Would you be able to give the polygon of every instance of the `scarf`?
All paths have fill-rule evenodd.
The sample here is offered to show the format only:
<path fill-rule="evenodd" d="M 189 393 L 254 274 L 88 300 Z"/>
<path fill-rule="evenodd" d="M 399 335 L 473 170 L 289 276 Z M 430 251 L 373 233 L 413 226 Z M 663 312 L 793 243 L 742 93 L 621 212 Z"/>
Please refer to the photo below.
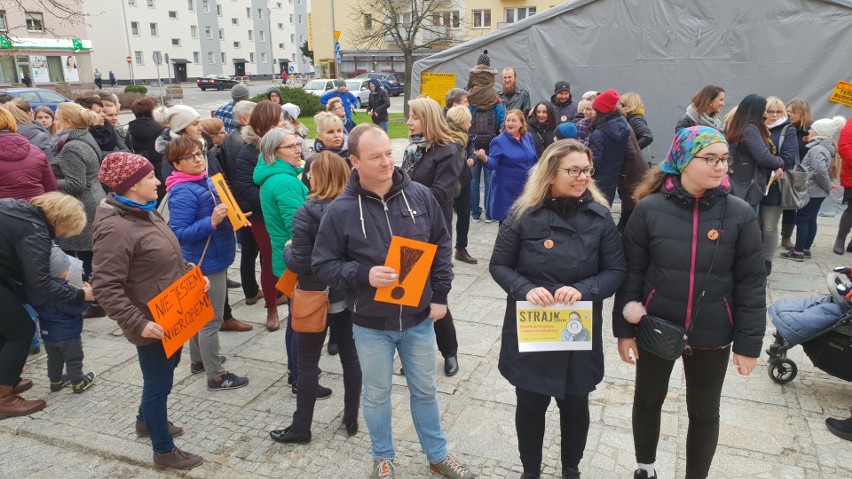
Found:
<path fill-rule="evenodd" d="M 126 205 L 143 211 L 150 212 L 156 209 L 157 204 L 157 200 L 153 200 L 145 203 L 138 203 L 114 192 L 114 198 L 121 203 Z"/>
<path fill-rule="evenodd" d="M 468 83 L 468 100 L 470 105 L 480 110 L 487 111 L 492 109 L 501 101 L 494 88 L 495 82 L 496 70 L 484 69 L 474 69 L 470 75 Z"/>
<path fill-rule="evenodd" d="M 119 139 L 117 133 L 111 124 L 107 121 L 103 126 L 91 126 L 88 132 L 92 135 L 102 152 L 111 152 L 123 149 L 119 144 Z"/>
<path fill-rule="evenodd" d="M 410 137 L 411 143 L 406 148 L 404 152 L 402 165 L 401 169 L 406 172 L 409 173 L 416 168 L 416 167 L 422 159 L 423 155 L 429 146 L 429 142 L 420 135 L 413 135 Z"/>
<path fill-rule="evenodd" d="M 697 153 L 708 146 L 717 143 L 727 144 L 725 137 L 718 131 L 705 126 L 695 126 L 687 128 L 683 128 L 677 131 L 665 159 L 660 166 L 660 170 L 664 173 L 675 175 L 680 175 Z"/>
<path fill-rule="evenodd" d="M 719 131 L 723 131 L 724 127 L 723 120 L 720 115 L 711 116 L 704 114 L 698 114 L 693 104 L 690 104 L 687 108 L 686 115 L 695 122 L 697 126 L 705 126 L 713 128 Z"/>
<path fill-rule="evenodd" d="M 198 175 L 192 175 L 182 172 L 175 170 L 166 180 L 166 192 L 170 191 L 173 187 L 180 183 L 193 182 L 198 181 L 204 179 L 207 175 L 206 173 L 202 173 Z"/>

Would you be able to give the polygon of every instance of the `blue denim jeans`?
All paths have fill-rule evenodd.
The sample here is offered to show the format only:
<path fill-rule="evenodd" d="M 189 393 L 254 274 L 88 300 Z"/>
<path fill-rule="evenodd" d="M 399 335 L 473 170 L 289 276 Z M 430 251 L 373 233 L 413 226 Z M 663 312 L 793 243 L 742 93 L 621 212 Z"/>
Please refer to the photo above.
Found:
<path fill-rule="evenodd" d="M 169 452 L 175 448 L 172 436 L 169 431 L 168 422 L 167 400 L 173 385 L 174 371 L 180 361 L 181 350 L 176 351 L 172 358 L 167 358 L 162 343 L 158 342 L 144 346 L 137 346 L 137 353 L 140 366 L 143 376 L 143 384 L 142 397 L 137 418 L 145 423 L 149 432 L 152 443 L 153 451 L 162 453 Z"/>
<path fill-rule="evenodd" d="M 797 252 L 802 252 L 807 249 L 810 249 L 815 239 L 817 231 L 817 220 L 820 207 L 825 197 L 811 198 L 807 204 L 796 212 L 796 237 L 794 250 Z"/>
<path fill-rule="evenodd" d="M 388 131 L 388 121 L 383 121 L 385 122 L 380 122 L 374 123 L 387 133 Z"/>
<path fill-rule="evenodd" d="M 471 214 L 475 219 L 479 219 L 483 210 L 480 206 L 480 177 L 484 176 L 484 200 L 487 212 L 487 205 L 490 188 L 491 177 L 492 171 L 486 168 L 482 162 L 477 159 L 473 168 L 471 169 L 472 177 L 470 193 Z"/>
<path fill-rule="evenodd" d="M 427 319 L 416 326 L 402 331 L 384 331 L 353 325 L 353 333 L 362 370 L 363 390 L 363 414 L 370 434 L 373 458 L 395 459 L 395 454 L 392 433 L 392 381 L 394 354 L 398 350 L 409 389 L 411 415 L 422 449 L 430 463 L 442 462 L 448 455 L 447 440 L 441 425 L 437 397 L 436 375 L 437 371 L 435 337 L 432 321 Z"/>

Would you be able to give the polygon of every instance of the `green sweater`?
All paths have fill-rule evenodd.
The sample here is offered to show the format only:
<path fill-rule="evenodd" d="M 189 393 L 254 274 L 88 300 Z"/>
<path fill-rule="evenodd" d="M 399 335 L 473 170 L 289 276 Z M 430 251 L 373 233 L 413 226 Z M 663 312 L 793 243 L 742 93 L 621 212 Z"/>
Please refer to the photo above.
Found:
<path fill-rule="evenodd" d="M 291 239 L 293 218 L 297 210 L 307 199 L 308 190 L 298 177 L 302 171 L 301 167 L 297 168 L 278 158 L 271 166 L 260 156 L 253 174 L 253 180 L 260 188 L 260 199 L 264 217 L 265 225 L 271 241 L 273 273 L 279 278 L 286 269 L 283 254 L 286 242 Z"/>

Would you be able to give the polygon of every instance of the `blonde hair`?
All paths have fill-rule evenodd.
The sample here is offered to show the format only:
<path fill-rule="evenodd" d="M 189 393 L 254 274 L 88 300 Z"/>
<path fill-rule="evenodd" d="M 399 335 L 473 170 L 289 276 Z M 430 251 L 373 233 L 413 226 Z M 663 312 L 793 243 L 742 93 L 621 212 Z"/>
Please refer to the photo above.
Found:
<path fill-rule="evenodd" d="M 810 126 L 812 119 L 810 106 L 808 101 L 803 99 L 794 99 L 787 105 L 790 110 L 800 116 L 798 124 L 794 123 L 797 129 L 806 131 Z"/>
<path fill-rule="evenodd" d="M 557 140 L 549 146 L 542 154 L 541 158 L 531 170 L 522 192 L 511 208 L 509 216 L 515 220 L 519 219 L 536 207 L 542 204 L 551 189 L 551 183 L 558 173 L 562 159 L 570 153 L 580 153 L 587 156 L 590 166 L 594 165 L 592 152 L 588 147 L 573 139 Z M 587 189 L 590 193 L 594 201 L 609 209 L 609 203 L 592 178 L 589 178 Z"/>
<path fill-rule="evenodd" d="M 578 110 L 582 113 L 583 110 L 587 107 L 592 107 L 593 102 L 592 100 L 584 99 L 586 100 L 581 100 L 578 104 Z"/>
<path fill-rule="evenodd" d="M 65 236 L 76 236 L 83 230 L 87 223 L 87 218 L 83 204 L 78 199 L 65 193 L 56 191 L 42 194 L 31 199 L 30 203 L 35 206 L 41 208 L 44 214 L 48 224 L 54 228 L 62 227 L 68 230 Z"/>
<path fill-rule="evenodd" d="M 342 107 L 342 100 L 336 97 L 331 99 L 327 102 L 327 107 L 326 111 L 330 112 L 336 108 L 339 103 Z"/>
<path fill-rule="evenodd" d="M 620 109 L 623 115 L 627 116 L 633 114 L 638 110 L 642 110 L 644 115 L 644 104 L 640 95 L 635 92 L 629 92 L 622 95 L 620 99 Z"/>
<path fill-rule="evenodd" d="M 112 107 L 116 107 L 116 103 L 110 100 L 101 100 L 102 105 L 103 103 L 103 108 Z"/>
<path fill-rule="evenodd" d="M 324 131 L 328 127 L 332 126 L 336 126 L 343 127 L 343 123 L 341 118 L 328 111 L 324 112 L 321 112 L 315 115 L 314 119 L 317 129 L 317 135 L 320 131 Z M 336 97 L 335 99 L 339 101 Z"/>
<path fill-rule="evenodd" d="M 17 123 L 15 119 L 11 113 L 4 107 L 0 109 L 0 130 L 7 130 L 13 132 L 17 132 Z"/>
<path fill-rule="evenodd" d="M 86 128 L 98 124 L 100 120 L 99 115 L 93 111 L 85 108 L 77 103 L 66 102 L 58 105 L 56 112 L 56 117 L 62 122 L 68 121 L 74 128 Z"/>
<path fill-rule="evenodd" d="M 467 122 L 472 121 L 472 116 L 468 107 L 461 105 L 457 105 L 450 108 L 447 112 L 447 118 L 455 123 L 460 126 Z"/>
<path fill-rule="evenodd" d="M 308 196 L 310 198 L 323 199 L 334 199 L 341 195 L 345 189 L 350 175 L 350 170 L 344 159 L 338 155 L 328 150 L 323 150 L 314 157 L 310 166 L 310 172 L 313 190 Z"/>
<path fill-rule="evenodd" d="M 774 106 L 779 107 L 782 112 L 782 117 L 787 119 L 786 107 L 783 101 L 779 97 L 771 96 L 766 98 L 767 104 L 766 109 L 767 111 Z"/>
<path fill-rule="evenodd" d="M 509 114 L 513 114 L 519 118 L 521 125 L 519 132 L 521 136 L 525 135 L 528 131 L 526 118 L 522 111 L 518 109 L 513 109 L 506 112 L 506 118 Z"/>
<path fill-rule="evenodd" d="M 730 129 L 731 123 L 738 109 L 739 104 L 735 106 L 724 116 L 723 120 L 724 126 L 726 131 Z"/>
<path fill-rule="evenodd" d="M 202 129 L 208 134 L 212 136 L 218 133 L 222 129 L 224 128 L 224 124 L 222 120 L 218 118 L 206 118 L 201 120 L 200 124 Z"/>
<path fill-rule="evenodd" d="M 5 103 L 3 106 L 12 116 L 17 123 L 30 123 L 32 120 L 29 103 L 24 100 L 16 99 Z M 19 102 L 26 104 L 26 108 L 24 108 Z"/>
<path fill-rule="evenodd" d="M 450 129 L 445 120 L 441 110 L 440 104 L 429 98 L 418 98 L 409 101 L 410 113 L 416 116 L 421 120 L 422 132 L 423 138 L 431 144 L 442 145 L 449 144 L 452 140 L 452 134 Z"/>

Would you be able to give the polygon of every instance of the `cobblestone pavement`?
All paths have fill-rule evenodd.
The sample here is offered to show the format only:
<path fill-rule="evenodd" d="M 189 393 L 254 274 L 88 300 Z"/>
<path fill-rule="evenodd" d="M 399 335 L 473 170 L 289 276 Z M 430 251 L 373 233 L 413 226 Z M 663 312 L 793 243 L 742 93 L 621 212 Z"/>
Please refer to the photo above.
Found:
<path fill-rule="evenodd" d="M 230 371 L 250 376 L 249 386 L 230 392 L 208 393 L 203 375 L 190 375 L 187 351 L 177 372 L 170 402 L 170 418 L 187 432 L 175 441 L 179 447 L 205 456 L 205 464 L 185 474 L 152 468 L 150 441 L 136 438 L 133 427 L 142 381 L 133 346 L 123 338 L 110 335 L 116 325 L 107 318 L 86 321 L 83 342 L 86 354 L 85 368 L 99 374 L 96 384 L 83 394 L 49 393 L 44 353 L 30 358 L 23 374 L 36 382 L 28 398 L 47 398 L 48 408 L 31 416 L 0 421 L 0 478 L 188 477 L 193 478 L 362 478 L 370 476 L 369 438 L 362 418 L 360 432 L 350 439 L 342 428 L 342 370 L 337 358 L 323 355 L 321 383 L 335 390 L 330 400 L 317 401 L 312 444 L 301 446 L 279 445 L 268 438 L 267 431 L 289 424 L 296 403 L 286 383 L 284 329 L 270 334 L 264 328 L 265 313 L 261 304 L 246 307 L 240 290 L 229 290 L 235 316 L 256 326 L 250 333 L 221 333 L 221 347 Z M 823 424 L 825 416 L 846 416 L 852 403 L 852 387 L 814 368 L 798 347 L 789 355 L 799 364 L 799 376 L 787 386 L 777 386 L 767 376 L 765 355 L 751 378 L 740 378 L 731 365 L 723 392 L 721 434 L 711 478 L 821 478 L 852 477 L 852 445 L 828 433 Z M 516 478 L 521 470 L 514 427 L 514 390 L 496 370 L 505 295 L 488 274 L 487 265 L 498 224 L 472 223 L 470 253 L 481 260 L 478 265 L 455 264 L 456 277 L 450 298 L 460 342 L 460 373 L 453 378 L 438 377 L 440 406 L 451 449 L 482 478 Z M 606 378 L 591 398 L 591 426 L 586 453 L 581 466 L 584 478 L 630 478 L 634 464 L 630 422 L 633 369 L 620 361 L 608 327 L 605 332 Z M 823 274 L 835 265 L 850 263 L 852 256 L 837 257 L 830 250 L 838 219 L 822 216 L 813 259 L 800 264 L 777 258 L 769 284 L 769 302 L 791 295 L 825 294 Z M 657 469 L 663 478 L 683 477 L 687 423 L 682 371 L 676 367 L 664 411 Z M 411 423 L 404 376 L 395 375 L 393 392 L 397 469 L 402 478 L 432 477 Z M 560 465 L 558 412 L 553 405 L 548 415 L 544 457 L 544 477 L 558 477 Z M 239 278 L 237 268 L 231 268 L 230 277 Z"/>

